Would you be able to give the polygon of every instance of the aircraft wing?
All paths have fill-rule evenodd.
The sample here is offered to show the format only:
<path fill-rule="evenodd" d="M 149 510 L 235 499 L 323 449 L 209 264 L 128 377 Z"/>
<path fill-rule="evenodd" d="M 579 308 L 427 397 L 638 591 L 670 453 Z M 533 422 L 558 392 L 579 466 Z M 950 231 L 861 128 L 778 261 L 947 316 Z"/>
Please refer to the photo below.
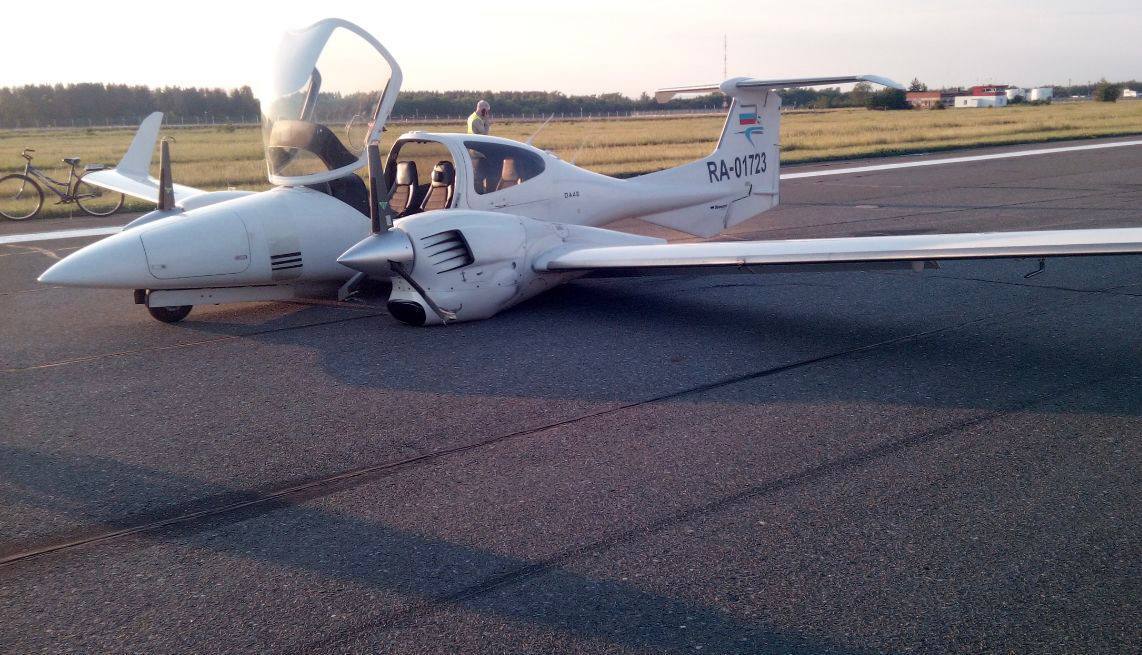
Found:
<path fill-rule="evenodd" d="M 116 169 L 108 169 L 101 171 L 91 172 L 84 176 L 84 181 L 106 189 L 152 202 L 157 201 L 159 184 L 157 180 L 149 175 L 141 176 L 128 175 Z M 202 190 L 174 183 L 173 187 L 176 205 L 180 205 L 185 200 L 193 196 L 201 194 Z"/>
<path fill-rule="evenodd" d="M 115 168 L 88 172 L 83 179 L 87 182 L 103 188 L 153 202 L 157 201 L 159 193 L 159 181 L 149 175 L 149 170 L 154 149 L 158 138 L 163 116 L 162 112 L 154 112 L 141 123 L 127 151 Z M 174 183 L 173 187 L 176 206 L 188 198 L 203 193 L 202 190 Z"/>
<path fill-rule="evenodd" d="M 725 266 L 756 266 L 802 264 L 847 264 L 874 262 L 901 262 L 960 259 L 1048 257 L 1057 256 L 1142 254 L 1142 227 L 1132 228 L 910 235 L 758 241 L 711 242 L 591 247 L 561 246 L 544 253 L 535 261 L 534 269 L 544 271 L 586 270 L 616 268 L 671 268 Z"/>

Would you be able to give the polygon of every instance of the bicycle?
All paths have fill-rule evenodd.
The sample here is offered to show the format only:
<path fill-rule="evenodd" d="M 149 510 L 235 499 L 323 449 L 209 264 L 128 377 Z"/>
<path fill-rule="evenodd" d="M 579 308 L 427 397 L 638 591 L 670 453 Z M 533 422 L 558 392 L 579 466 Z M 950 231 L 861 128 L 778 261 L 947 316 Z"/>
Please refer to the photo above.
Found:
<path fill-rule="evenodd" d="M 103 165 L 89 165 L 77 173 L 80 159 L 73 157 L 60 160 L 70 167 L 67 181 L 63 182 L 53 179 L 32 164 L 34 149 L 26 148 L 20 154 L 26 161 L 23 174 L 10 174 L 0 178 L 0 215 L 11 220 L 25 220 L 38 215 L 44 203 L 44 187 L 56 194 L 59 198 L 55 205 L 75 203 L 86 213 L 93 216 L 108 216 L 121 208 L 124 202 L 124 196 L 82 181 L 87 173 L 105 169 Z"/>

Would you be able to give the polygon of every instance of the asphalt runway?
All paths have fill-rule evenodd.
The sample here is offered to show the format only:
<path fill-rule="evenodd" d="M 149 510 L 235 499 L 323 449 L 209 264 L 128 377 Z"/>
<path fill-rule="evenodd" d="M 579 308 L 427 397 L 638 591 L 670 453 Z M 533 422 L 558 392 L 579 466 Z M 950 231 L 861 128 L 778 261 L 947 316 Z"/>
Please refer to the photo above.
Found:
<path fill-rule="evenodd" d="M 268 303 L 199 308 L 174 327 L 154 321 L 126 293 L 42 287 L 34 276 L 88 239 L 0 245 L 0 649 L 6 652 L 763 653 L 1135 653 L 1142 649 L 1139 590 L 1142 532 L 1142 257 L 1084 257 L 1053 260 L 1033 279 L 1034 260 L 955 262 L 921 273 L 897 271 L 583 279 L 483 322 L 436 328 L 406 328 L 386 315 L 382 288 L 357 303 Z M 1113 149 L 785 181 L 781 207 L 729 232 L 739 239 L 1142 225 L 1142 145 Z M 3 226 L 0 233 L 106 225 L 82 218 Z"/>

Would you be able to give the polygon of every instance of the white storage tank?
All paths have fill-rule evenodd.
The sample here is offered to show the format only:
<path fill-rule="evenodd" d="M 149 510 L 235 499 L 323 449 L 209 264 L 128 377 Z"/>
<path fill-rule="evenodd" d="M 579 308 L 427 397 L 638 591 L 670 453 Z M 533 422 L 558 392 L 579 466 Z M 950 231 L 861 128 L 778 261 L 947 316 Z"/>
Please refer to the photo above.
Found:
<path fill-rule="evenodd" d="M 1027 98 L 1030 101 L 1048 101 L 1052 99 L 1053 95 L 1053 87 L 1039 87 L 1030 89 Z"/>

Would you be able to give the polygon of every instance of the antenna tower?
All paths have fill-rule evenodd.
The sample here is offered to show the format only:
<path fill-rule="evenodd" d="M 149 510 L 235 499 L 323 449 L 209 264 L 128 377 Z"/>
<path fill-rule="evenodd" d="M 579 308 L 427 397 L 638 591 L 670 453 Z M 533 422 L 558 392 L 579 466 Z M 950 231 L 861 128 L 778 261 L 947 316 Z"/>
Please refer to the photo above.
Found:
<path fill-rule="evenodd" d="M 724 34 L 723 37 L 723 72 L 722 79 L 724 80 L 728 78 L 728 35 Z M 723 98 L 723 109 L 728 109 L 728 97 Z"/>

